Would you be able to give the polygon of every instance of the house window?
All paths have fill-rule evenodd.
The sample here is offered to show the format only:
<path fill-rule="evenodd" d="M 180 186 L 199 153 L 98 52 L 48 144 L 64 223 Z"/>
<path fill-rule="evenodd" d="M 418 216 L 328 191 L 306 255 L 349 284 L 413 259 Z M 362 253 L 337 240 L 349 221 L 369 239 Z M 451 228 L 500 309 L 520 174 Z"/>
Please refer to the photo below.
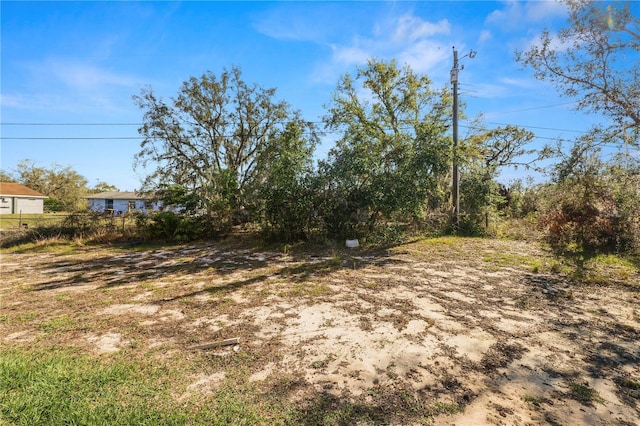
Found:
<path fill-rule="evenodd" d="M 131 200 L 128 201 L 128 206 L 127 210 L 130 211 L 135 210 L 136 206 L 136 205 L 135 201 Z"/>
<path fill-rule="evenodd" d="M 114 199 L 106 199 L 105 202 L 105 210 L 113 210 Z"/>

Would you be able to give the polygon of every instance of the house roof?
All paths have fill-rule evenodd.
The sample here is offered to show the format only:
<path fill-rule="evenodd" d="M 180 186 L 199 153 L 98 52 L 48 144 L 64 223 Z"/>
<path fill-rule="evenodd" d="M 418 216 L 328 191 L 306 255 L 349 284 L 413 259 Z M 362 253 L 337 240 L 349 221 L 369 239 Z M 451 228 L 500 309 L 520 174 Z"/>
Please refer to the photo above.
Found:
<path fill-rule="evenodd" d="M 0 182 L 0 196 L 18 196 L 33 197 L 48 198 L 47 196 L 39 192 L 20 184 L 11 182 Z"/>
<path fill-rule="evenodd" d="M 107 199 L 130 200 L 147 200 L 152 198 L 150 197 L 146 197 L 139 194 L 135 192 L 115 191 L 108 191 L 89 195 L 83 198 L 90 199 Z"/>

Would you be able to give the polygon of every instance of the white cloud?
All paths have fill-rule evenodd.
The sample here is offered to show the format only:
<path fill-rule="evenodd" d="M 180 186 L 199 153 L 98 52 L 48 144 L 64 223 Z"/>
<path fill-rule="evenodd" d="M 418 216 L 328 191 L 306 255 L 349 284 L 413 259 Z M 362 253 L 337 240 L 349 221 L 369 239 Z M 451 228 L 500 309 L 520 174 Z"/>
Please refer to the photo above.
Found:
<path fill-rule="evenodd" d="M 143 81 L 128 74 L 116 73 L 91 63 L 67 59 L 57 58 L 43 61 L 23 64 L 26 76 L 25 80 L 30 82 L 28 87 L 19 91 L 4 92 L 1 101 L 3 107 L 36 110 L 48 110 L 85 112 L 87 103 L 100 108 L 107 113 L 131 108 L 131 94 L 143 85 Z"/>
<path fill-rule="evenodd" d="M 529 20 L 539 22 L 547 19 L 566 16 L 568 11 L 566 4 L 556 0 L 554 1 L 547 0 L 543 1 L 530 1 L 525 4 L 526 14 Z"/>
<path fill-rule="evenodd" d="M 297 15 L 288 19 L 282 14 L 273 14 L 255 22 L 254 27 L 258 32 L 275 39 L 282 40 L 315 41 L 322 38 L 322 32 L 311 22 L 304 16 Z"/>
<path fill-rule="evenodd" d="M 339 64 L 343 64 L 348 66 L 353 65 L 361 65 L 366 63 L 371 56 L 368 51 L 357 46 L 341 46 L 331 45 L 333 53 L 332 57 L 332 61 Z"/>
<path fill-rule="evenodd" d="M 69 88 L 84 92 L 93 92 L 106 90 L 109 86 L 130 87 L 140 86 L 140 81 L 130 76 L 122 74 L 117 74 L 94 65 L 80 62 L 61 60 L 56 60 L 46 63 L 45 67 L 51 71 L 53 77 L 65 84 Z"/>
<path fill-rule="evenodd" d="M 481 45 L 488 41 L 492 39 L 493 36 L 491 32 L 487 30 L 482 30 L 479 37 L 478 42 L 479 45 Z"/>
<path fill-rule="evenodd" d="M 362 35 L 350 39 L 342 43 L 330 43 L 331 58 L 318 66 L 313 74 L 314 82 L 333 83 L 342 74 L 349 71 L 354 66 L 365 64 L 369 58 L 389 59 L 396 58 L 400 66 L 409 65 L 415 72 L 428 73 L 441 66 L 444 61 L 451 55 L 450 51 L 440 39 L 441 36 L 449 35 L 451 31 L 451 26 L 448 20 L 441 20 L 437 22 L 429 22 L 411 14 L 406 13 L 374 24 L 368 36 Z"/>
<path fill-rule="evenodd" d="M 534 0 L 525 2 L 516 0 L 508 0 L 503 3 L 503 8 L 495 10 L 489 14 L 485 20 L 486 24 L 509 30 L 520 29 L 525 25 L 532 23 L 543 23 L 549 20 L 567 15 L 567 9 L 565 5 L 559 1 L 547 0 L 540 1 Z"/>
<path fill-rule="evenodd" d="M 396 43 L 401 43 L 412 42 L 439 34 L 449 34 L 451 30 L 451 26 L 448 20 L 444 19 L 436 23 L 428 22 L 409 14 L 406 14 L 395 19 L 392 25 L 395 26 L 392 37 L 392 41 Z"/>
<path fill-rule="evenodd" d="M 397 59 L 400 64 L 408 64 L 414 71 L 422 73 L 427 73 L 435 68 L 445 62 L 450 66 L 451 51 L 439 43 L 427 40 L 423 40 L 412 45 L 397 55 Z"/>

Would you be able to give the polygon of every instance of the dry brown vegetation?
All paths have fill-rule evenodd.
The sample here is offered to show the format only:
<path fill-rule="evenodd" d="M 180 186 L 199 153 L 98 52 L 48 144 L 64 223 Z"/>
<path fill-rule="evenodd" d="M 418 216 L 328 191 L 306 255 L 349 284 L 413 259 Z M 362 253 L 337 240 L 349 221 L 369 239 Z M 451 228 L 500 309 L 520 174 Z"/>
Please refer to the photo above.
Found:
<path fill-rule="evenodd" d="M 383 250 L 346 250 L 322 247 L 253 248 L 247 243 L 229 243 L 133 247 L 85 246 L 51 242 L 5 250 L 2 256 L 0 346 L 26 352 L 67 346 L 106 360 L 117 359 L 162 369 L 172 396 L 168 407 L 188 405 L 195 411 L 223 409 L 221 401 L 240 400 L 265 424 L 492 424 L 633 425 L 640 421 L 640 269 L 637 264 L 610 257 L 561 261 L 534 243 L 479 239 L 443 238 L 421 240 Z M 239 337 L 239 345 L 201 350 L 193 346 Z"/>

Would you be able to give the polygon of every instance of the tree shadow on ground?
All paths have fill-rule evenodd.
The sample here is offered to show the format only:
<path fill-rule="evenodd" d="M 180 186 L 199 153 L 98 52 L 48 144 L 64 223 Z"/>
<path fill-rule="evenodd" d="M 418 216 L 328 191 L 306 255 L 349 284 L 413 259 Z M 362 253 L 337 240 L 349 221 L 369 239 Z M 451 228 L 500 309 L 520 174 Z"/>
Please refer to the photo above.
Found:
<path fill-rule="evenodd" d="M 357 424 L 430 424 L 436 416 L 456 413 L 462 411 L 467 403 L 471 400 L 468 389 L 464 389 L 464 396 L 456 397 L 460 393 L 452 389 L 453 397 L 445 396 L 446 401 L 433 393 L 425 390 L 416 391 L 405 383 L 384 386 L 376 385 L 363 395 L 355 396 L 346 391 L 336 394 L 325 391 L 309 390 L 310 385 L 302 379 L 292 382 L 285 380 L 274 384 L 268 393 L 273 397 L 288 399 L 297 392 L 306 391 L 306 398 L 300 401 L 292 414 L 294 424 L 307 426 L 328 425 L 350 426 Z"/>
<path fill-rule="evenodd" d="M 602 307 L 588 311 L 580 301 L 589 294 L 590 287 L 602 287 L 598 285 L 578 284 L 560 275 L 549 275 L 529 274 L 524 276 L 523 283 L 532 297 L 537 297 L 537 310 L 550 312 L 549 318 L 545 322 L 548 329 L 575 345 L 576 349 L 570 349 L 576 359 L 576 365 L 568 370 L 557 369 L 550 363 L 535 371 L 528 371 L 524 381 L 540 384 L 539 394 L 549 393 L 548 378 L 559 377 L 567 384 L 569 390 L 555 392 L 555 399 L 573 399 L 586 406 L 594 407 L 602 400 L 596 392 L 584 383 L 588 381 L 611 380 L 615 385 L 614 393 L 622 403 L 634 409 L 640 419 L 640 382 L 628 372 L 636 370 L 640 364 L 640 324 L 628 318 L 624 321 L 620 313 L 614 314 Z M 628 296 L 631 301 L 639 289 L 628 286 L 616 286 L 616 292 L 621 292 L 619 297 Z M 524 371 L 516 365 L 512 365 L 506 375 L 516 377 Z M 584 422 L 588 423 L 592 421 L 585 413 Z M 547 408 L 550 412 L 554 409 L 550 404 Z M 627 424 L 623 419 L 620 424 Z"/>
<path fill-rule="evenodd" d="M 95 284 L 100 288 L 111 288 L 119 286 L 139 284 L 146 281 L 179 280 L 189 278 L 206 280 L 215 277 L 221 278 L 241 272 L 247 273 L 249 277 L 214 286 L 229 289 L 236 289 L 272 277 L 281 277 L 294 282 L 306 281 L 312 277 L 321 277 L 342 269 L 359 269 L 372 265 L 382 266 L 400 261 L 392 258 L 388 252 L 359 250 L 358 252 L 337 252 L 329 250 L 311 255 L 305 253 L 290 255 L 286 254 L 218 244 L 182 247 L 158 248 L 148 251 L 132 250 L 103 255 L 97 257 L 80 255 L 71 258 L 67 257 L 49 262 L 39 262 L 35 269 L 49 278 L 33 285 L 35 290 L 51 290 L 61 288 Z"/>

